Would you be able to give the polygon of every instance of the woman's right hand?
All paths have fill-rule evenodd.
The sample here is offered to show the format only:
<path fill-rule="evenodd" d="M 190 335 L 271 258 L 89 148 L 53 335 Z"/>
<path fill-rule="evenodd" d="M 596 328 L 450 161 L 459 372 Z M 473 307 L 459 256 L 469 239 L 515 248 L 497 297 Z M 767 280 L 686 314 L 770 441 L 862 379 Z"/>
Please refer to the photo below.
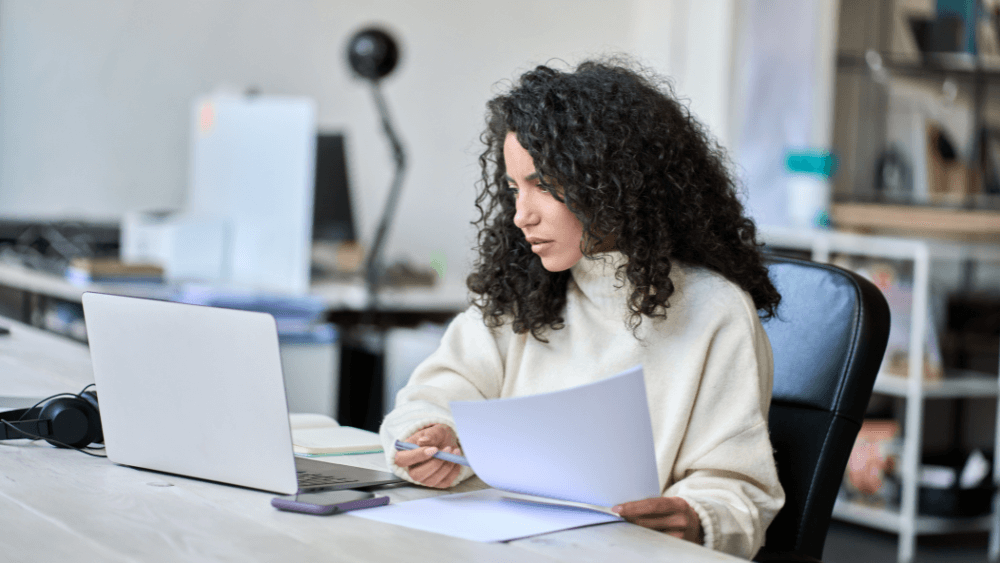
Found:
<path fill-rule="evenodd" d="M 396 452 L 394 460 L 397 466 L 407 469 L 411 477 L 416 481 L 427 486 L 437 488 L 448 488 L 458 475 L 461 469 L 460 465 L 431 457 L 440 450 L 452 454 L 461 455 L 461 450 L 458 445 L 458 441 L 454 432 L 449 426 L 441 424 L 434 424 L 418 431 L 403 441 L 422 446 L 416 449 Z"/>

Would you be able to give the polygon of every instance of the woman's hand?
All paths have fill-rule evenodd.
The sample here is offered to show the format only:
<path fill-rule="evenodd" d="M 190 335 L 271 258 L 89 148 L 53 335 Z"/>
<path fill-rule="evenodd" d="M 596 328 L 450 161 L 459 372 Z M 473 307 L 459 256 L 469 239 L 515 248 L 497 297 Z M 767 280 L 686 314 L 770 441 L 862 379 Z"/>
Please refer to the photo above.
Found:
<path fill-rule="evenodd" d="M 451 428 L 442 424 L 434 424 L 420 430 L 404 440 L 422 447 L 413 450 L 401 451 L 396 452 L 394 460 L 397 466 L 407 469 L 411 477 L 416 481 L 427 486 L 437 488 L 446 488 L 450 486 L 461 470 L 460 465 L 431 457 L 440 450 L 452 454 L 461 455 L 461 450 L 458 446 L 457 437 Z"/>
<path fill-rule="evenodd" d="M 612 510 L 621 516 L 627 521 L 699 544 L 703 543 L 703 533 L 699 517 L 692 507 L 683 499 L 679 497 L 656 497 L 617 505 Z"/>

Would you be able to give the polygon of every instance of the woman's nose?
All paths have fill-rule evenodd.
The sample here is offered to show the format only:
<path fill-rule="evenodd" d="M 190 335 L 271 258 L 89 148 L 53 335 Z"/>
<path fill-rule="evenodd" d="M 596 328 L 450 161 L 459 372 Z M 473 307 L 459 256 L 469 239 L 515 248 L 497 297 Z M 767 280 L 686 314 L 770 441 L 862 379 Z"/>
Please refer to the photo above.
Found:
<path fill-rule="evenodd" d="M 516 212 L 514 218 L 515 226 L 521 229 L 532 226 L 538 223 L 540 217 L 533 200 L 527 192 L 521 192 L 517 195 L 516 202 Z"/>

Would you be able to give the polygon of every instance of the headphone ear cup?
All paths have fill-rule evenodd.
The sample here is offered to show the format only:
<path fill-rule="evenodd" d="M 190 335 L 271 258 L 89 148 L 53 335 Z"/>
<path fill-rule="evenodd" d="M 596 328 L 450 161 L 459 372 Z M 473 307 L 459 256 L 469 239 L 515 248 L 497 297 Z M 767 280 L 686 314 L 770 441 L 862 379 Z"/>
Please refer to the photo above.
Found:
<path fill-rule="evenodd" d="M 91 407 L 85 401 L 75 397 L 64 397 L 51 400 L 42 407 L 39 418 L 50 420 L 50 435 L 45 437 L 46 441 L 57 447 L 83 448 L 91 443 L 91 431 L 86 409 Z"/>
<path fill-rule="evenodd" d="M 85 408 L 88 417 L 90 434 L 90 443 L 104 443 L 102 422 L 100 417 L 97 392 L 94 390 L 88 390 L 79 395 L 83 399 L 89 408 Z"/>

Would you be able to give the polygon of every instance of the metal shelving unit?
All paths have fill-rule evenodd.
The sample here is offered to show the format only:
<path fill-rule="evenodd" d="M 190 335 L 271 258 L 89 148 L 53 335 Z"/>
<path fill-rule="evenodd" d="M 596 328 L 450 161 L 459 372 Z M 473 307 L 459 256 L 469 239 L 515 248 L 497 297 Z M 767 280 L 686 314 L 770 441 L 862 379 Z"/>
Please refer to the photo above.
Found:
<path fill-rule="evenodd" d="M 837 253 L 913 261 L 913 294 L 908 352 L 908 376 L 902 377 L 880 372 L 873 392 L 905 399 L 902 462 L 900 468 L 901 502 L 899 507 L 872 507 L 853 502 L 839 501 L 834 507 L 834 518 L 899 535 L 898 562 L 907 563 L 913 561 L 917 535 L 977 531 L 990 532 L 989 559 L 995 563 L 1000 561 L 1000 494 L 994 493 L 992 515 L 972 518 L 927 516 L 918 513 L 918 495 L 921 453 L 924 400 L 931 398 L 997 398 L 1000 413 L 1000 385 L 996 376 L 966 371 L 949 371 L 941 381 L 924 381 L 924 348 L 929 300 L 930 265 L 932 260 L 972 260 L 1000 262 L 1000 248 L 996 245 L 942 242 L 923 239 L 860 235 L 834 231 L 782 228 L 761 228 L 761 239 L 770 247 L 807 251 L 815 262 L 829 262 L 832 254 Z M 1000 414 L 994 436 L 995 452 L 1000 453 Z M 993 482 L 1000 486 L 1000 470 L 993 464 Z"/>
<path fill-rule="evenodd" d="M 938 381 L 925 381 L 922 386 L 922 393 L 924 398 L 929 399 L 961 398 L 998 398 L 998 380 L 996 376 L 965 370 L 947 370 L 943 379 Z M 875 384 L 873 392 L 898 397 L 906 398 L 908 379 L 897 375 L 885 374 L 880 374 Z"/>
<path fill-rule="evenodd" d="M 898 196 L 880 193 L 870 179 L 877 156 L 887 147 L 887 130 L 888 94 L 889 84 L 902 78 L 925 82 L 941 81 L 957 90 L 968 92 L 972 140 L 960 139 L 960 144 L 971 142 L 970 154 L 961 157 L 969 167 L 969 182 L 983 182 L 980 188 L 985 190 L 990 162 L 982 144 L 989 129 L 986 119 L 990 91 L 1000 84 L 1000 67 L 984 65 L 978 58 L 956 61 L 916 58 L 912 55 L 902 55 L 875 49 L 868 49 L 865 53 L 840 51 L 837 55 L 836 66 L 839 74 L 867 77 L 868 87 L 874 89 L 868 95 L 876 99 L 867 101 L 859 111 L 871 111 L 863 125 L 872 129 L 865 134 L 865 143 L 858 142 L 852 147 L 838 147 L 838 152 L 856 163 L 851 166 L 855 171 L 849 195 L 841 193 L 837 198 L 853 202 L 861 201 L 903 204 L 921 203 L 948 206 L 943 202 L 913 200 L 914 192 L 894 201 Z M 980 192 L 968 193 L 960 200 L 950 203 L 963 208 L 996 210 L 1000 203 L 1000 194 Z M 921 160 L 908 155 L 914 165 Z M 915 182 L 918 176 L 912 171 Z"/>
<path fill-rule="evenodd" d="M 840 520 L 891 533 L 899 533 L 903 525 L 903 517 L 899 510 L 891 507 L 873 507 L 854 502 L 838 500 L 834 508 L 834 517 Z M 950 518 L 924 515 L 917 515 L 914 524 L 914 530 L 917 535 L 953 533 L 975 531 L 990 531 L 993 523 L 993 515 L 964 518 L 954 517 Z"/>

